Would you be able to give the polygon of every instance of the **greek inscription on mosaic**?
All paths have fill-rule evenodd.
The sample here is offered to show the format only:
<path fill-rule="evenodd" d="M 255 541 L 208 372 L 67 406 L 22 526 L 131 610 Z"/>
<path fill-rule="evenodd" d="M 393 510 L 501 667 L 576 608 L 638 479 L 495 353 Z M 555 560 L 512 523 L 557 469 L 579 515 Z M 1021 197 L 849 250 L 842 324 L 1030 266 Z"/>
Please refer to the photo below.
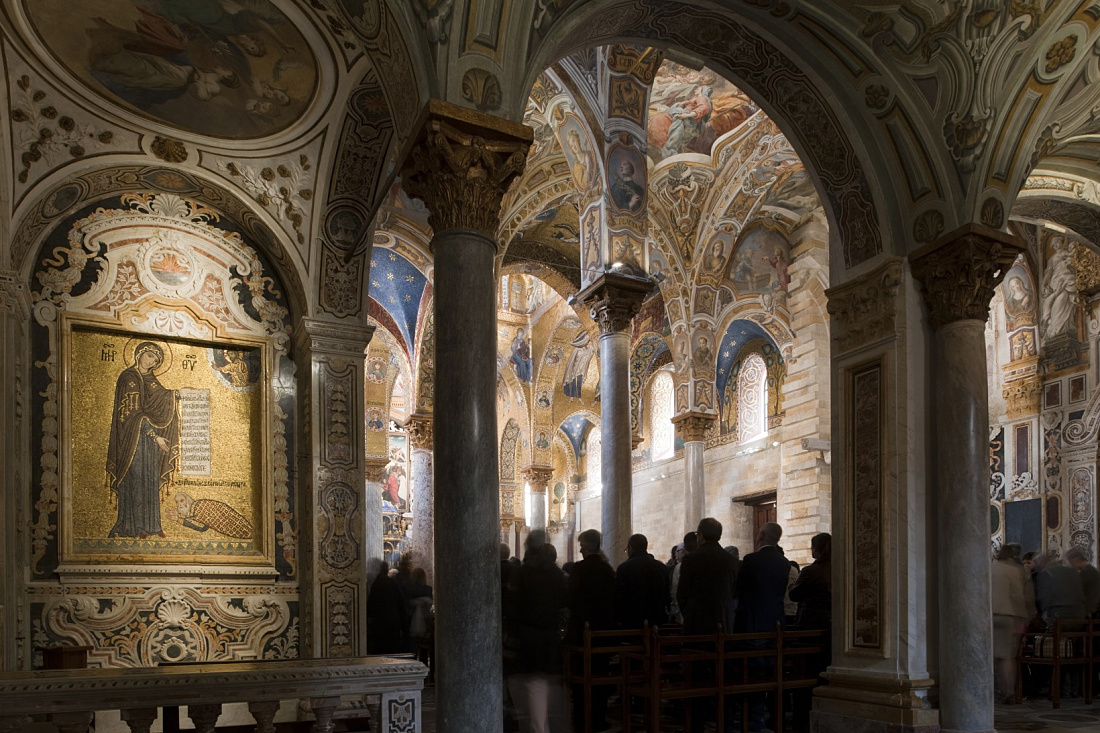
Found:
<path fill-rule="evenodd" d="M 206 389 L 184 389 L 179 390 L 180 398 L 181 452 L 180 473 L 184 475 L 194 475 L 209 476 L 211 471 L 211 461 L 210 429 L 211 415 L 210 391 Z"/>

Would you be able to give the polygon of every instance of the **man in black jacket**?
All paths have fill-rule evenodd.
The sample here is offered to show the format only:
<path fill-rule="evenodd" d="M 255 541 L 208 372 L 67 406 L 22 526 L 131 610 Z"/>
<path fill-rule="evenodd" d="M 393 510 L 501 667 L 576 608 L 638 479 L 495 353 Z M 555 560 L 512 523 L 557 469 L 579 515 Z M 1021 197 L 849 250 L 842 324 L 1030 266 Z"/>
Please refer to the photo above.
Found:
<path fill-rule="evenodd" d="M 732 603 L 735 574 L 733 557 L 721 547 L 722 524 L 717 520 L 709 517 L 701 520 L 698 526 L 699 547 L 696 551 L 685 556 L 682 562 L 677 593 L 677 599 L 683 618 L 683 628 L 686 635 L 715 633 L 718 625 L 722 626 L 724 631 L 729 632 L 733 623 Z"/>
<path fill-rule="evenodd" d="M 621 627 L 625 629 L 639 629 L 646 622 L 653 626 L 665 623 L 667 619 L 669 576 L 666 566 L 648 553 L 648 541 L 645 535 L 635 534 L 628 539 L 627 550 L 628 559 L 617 567 L 616 576 L 618 619 Z"/>
<path fill-rule="evenodd" d="M 593 630 L 610 629 L 616 626 L 615 572 L 601 552 L 601 535 L 598 530 L 588 529 L 578 535 L 579 546 L 583 559 L 575 563 L 569 575 L 567 596 L 570 613 L 568 644 L 583 644 L 583 631 L 586 621 Z M 591 688 L 591 731 L 596 732 L 605 730 L 610 727 L 606 719 L 607 702 L 613 688 L 604 686 Z M 585 732 L 583 685 L 573 685 L 572 695 L 573 701 L 574 731 Z M 607 655 L 594 655 L 592 661 L 593 676 L 602 676 L 609 673 L 610 661 Z"/>

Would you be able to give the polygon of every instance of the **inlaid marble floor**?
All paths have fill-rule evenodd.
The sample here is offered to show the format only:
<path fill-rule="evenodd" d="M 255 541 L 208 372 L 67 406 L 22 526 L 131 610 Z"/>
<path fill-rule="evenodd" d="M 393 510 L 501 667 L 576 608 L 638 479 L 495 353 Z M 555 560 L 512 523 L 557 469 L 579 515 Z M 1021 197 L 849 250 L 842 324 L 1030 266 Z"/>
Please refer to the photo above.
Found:
<path fill-rule="evenodd" d="M 1067 700 L 1063 700 L 1059 709 L 1055 711 L 1049 701 L 1033 701 L 1018 705 L 997 705 L 995 709 L 995 723 L 998 733 L 1014 733 L 1018 731 L 1042 731 L 1046 733 L 1059 733 L 1073 731 L 1077 733 L 1100 733 L 1100 700 L 1094 700 L 1093 705 L 1086 705 L 1081 699 Z"/>

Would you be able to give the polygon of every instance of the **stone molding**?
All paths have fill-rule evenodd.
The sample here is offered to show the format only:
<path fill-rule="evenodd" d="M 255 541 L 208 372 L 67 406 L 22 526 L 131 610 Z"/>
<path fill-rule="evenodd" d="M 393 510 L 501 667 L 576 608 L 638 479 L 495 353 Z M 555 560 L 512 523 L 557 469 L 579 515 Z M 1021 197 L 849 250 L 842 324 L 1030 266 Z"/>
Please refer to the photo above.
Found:
<path fill-rule="evenodd" d="M 633 318 L 638 312 L 646 296 L 652 291 L 653 283 L 648 279 L 642 279 L 611 272 L 605 272 L 577 294 L 577 300 L 590 308 L 591 316 L 598 326 L 600 334 L 621 333 L 628 329 Z"/>
<path fill-rule="evenodd" d="M 413 449 L 430 451 L 434 450 L 433 437 L 433 416 L 428 413 L 414 413 L 403 422 L 403 427 L 409 436 Z"/>
<path fill-rule="evenodd" d="M 995 289 L 1020 253 L 1026 250 L 1024 242 L 1018 238 L 995 229 L 975 224 L 969 224 L 913 252 L 909 256 L 913 277 L 921 283 L 921 290 L 929 309 L 929 322 L 934 331 L 954 322 L 971 319 L 984 322 L 988 320 L 990 303 Z"/>
<path fill-rule="evenodd" d="M 717 417 L 716 413 L 711 413 L 690 411 L 676 416 L 671 419 L 681 437 L 685 443 L 694 442 L 705 442 L 707 432 L 713 425 Z"/>
<path fill-rule="evenodd" d="M 385 469 L 388 464 L 387 459 L 367 458 L 364 462 L 364 473 L 365 481 L 369 483 L 381 483 L 385 477 Z"/>
<path fill-rule="evenodd" d="M 430 211 L 429 222 L 436 234 L 451 229 L 468 229 L 481 232 L 494 241 L 499 226 L 501 203 L 513 179 L 522 172 L 533 137 L 531 129 L 523 125 L 434 99 L 428 103 L 422 128 L 401 172 L 402 183 L 407 193 L 424 201 Z"/>
<path fill-rule="evenodd" d="M 295 328 L 295 342 L 299 348 L 307 349 L 313 355 L 326 354 L 345 357 L 359 357 L 365 359 L 365 351 L 375 331 L 375 326 L 356 323 L 340 323 L 319 319 L 301 318 Z"/>
<path fill-rule="evenodd" d="M 895 257 L 887 260 L 883 265 L 859 278 L 827 290 L 827 310 L 831 317 L 830 326 L 835 353 L 844 353 L 864 344 L 889 336 L 896 332 L 896 319 L 898 311 L 898 294 L 903 278 L 903 258 Z"/>
<path fill-rule="evenodd" d="M 1006 419 L 1011 420 L 1016 420 L 1036 415 L 1040 412 L 1041 405 L 1042 379 L 1036 375 L 1007 383 L 1003 388 L 1002 393 L 1006 403 Z"/>
<path fill-rule="evenodd" d="M 553 476 L 553 467 L 548 465 L 541 465 L 534 464 L 524 467 L 521 471 L 523 477 L 530 485 L 532 492 L 543 493 L 547 491 L 548 485 Z"/>

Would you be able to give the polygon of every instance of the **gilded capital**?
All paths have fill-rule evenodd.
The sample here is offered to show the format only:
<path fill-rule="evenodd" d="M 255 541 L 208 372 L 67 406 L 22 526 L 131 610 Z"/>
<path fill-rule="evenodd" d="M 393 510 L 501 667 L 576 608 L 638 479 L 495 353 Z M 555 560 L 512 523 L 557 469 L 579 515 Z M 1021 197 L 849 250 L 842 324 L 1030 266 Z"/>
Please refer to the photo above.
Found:
<path fill-rule="evenodd" d="M 425 413 L 413 413 L 402 425 L 408 435 L 413 448 L 430 451 L 434 449 L 433 445 L 433 418 L 431 414 Z"/>
<path fill-rule="evenodd" d="M 494 240 L 499 224 L 501 202 L 513 178 L 523 171 L 533 132 L 523 125 L 437 100 L 430 100 L 426 110 L 426 118 L 416 143 L 408 155 L 401 173 L 403 187 L 409 195 L 422 199 L 430 211 L 429 222 L 435 232 L 458 228 L 478 230 Z"/>
<path fill-rule="evenodd" d="M 1040 376 L 1035 375 L 1005 383 L 1002 392 L 1006 405 L 1006 419 L 1015 420 L 1037 415 L 1041 410 L 1041 403 L 1042 381 Z"/>
<path fill-rule="evenodd" d="M 705 442 L 707 432 L 713 425 L 717 416 L 713 413 L 697 412 L 693 411 L 679 414 L 671 419 L 678 433 L 684 442 Z"/>
<path fill-rule="evenodd" d="M 523 468 L 521 472 L 526 482 L 530 484 L 532 491 L 542 493 L 546 491 L 549 483 L 553 476 L 553 467 L 548 465 L 529 465 Z"/>
<path fill-rule="evenodd" d="M 366 458 L 364 466 L 365 480 L 369 483 L 381 483 L 385 477 L 385 470 L 388 463 L 387 459 L 371 458 Z"/>
<path fill-rule="evenodd" d="M 914 278 L 921 282 L 921 289 L 928 306 L 931 326 L 935 331 L 952 322 L 970 319 L 982 321 L 988 320 L 990 303 L 995 289 L 1016 258 L 1025 248 L 1024 243 L 1017 238 L 1000 231 L 979 225 L 970 224 L 912 253 L 909 257 Z"/>
<path fill-rule="evenodd" d="M 606 271 L 577 295 L 577 300 L 589 307 L 591 315 L 598 325 L 601 334 L 622 332 L 628 329 L 633 318 L 638 312 L 645 298 L 653 290 L 653 284 L 650 280 L 633 277 Z"/>

